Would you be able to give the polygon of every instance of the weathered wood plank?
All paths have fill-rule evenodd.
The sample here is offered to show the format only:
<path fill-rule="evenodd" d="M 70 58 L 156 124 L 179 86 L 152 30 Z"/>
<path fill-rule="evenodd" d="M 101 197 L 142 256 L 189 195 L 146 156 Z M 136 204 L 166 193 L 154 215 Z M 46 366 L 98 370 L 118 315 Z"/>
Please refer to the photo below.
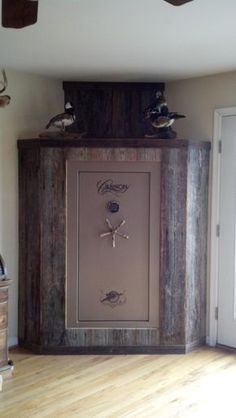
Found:
<path fill-rule="evenodd" d="M 19 152 L 19 293 L 18 316 L 18 331 L 19 339 L 25 340 L 32 344 L 39 344 L 40 336 L 40 298 L 41 290 L 40 279 L 41 275 L 40 266 L 40 220 L 41 216 L 39 194 L 40 172 L 40 166 L 39 149 L 26 149 Z"/>
<path fill-rule="evenodd" d="M 196 141 L 180 139 L 173 139 L 169 140 L 165 139 L 137 138 L 81 138 L 79 135 L 76 139 L 74 133 L 71 138 L 70 134 L 66 134 L 66 136 L 60 136 L 58 132 L 58 135 L 52 138 L 51 136 L 40 138 L 18 140 L 18 148 L 39 148 L 44 147 L 67 148 L 81 148 L 85 147 L 94 148 L 146 148 L 184 148 L 188 148 L 189 146 L 193 146 L 197 148 L 201 148 L 210 149 L 210 143 L 205 141 Z"/>
<path fill-rule="evenodd" d="M 208 208 L 208 199 L 207 201 L 208 188 L 209 155 L 205 150 L 199 149 L 194 149 L 190 146 L 188 154 L 188 192 L 187 203 L 186 248 L 186 317 L 186 339 L 187 343 L 191 343 L 198 341 L 206 336 L 206 288 L 207 266 L 207 230 Z"/>
<path fill-rule="evenodd" d="M 185 252 L 186 246 L 186 212 L 187 190 L 187 149 L 170 149 L 163 152 L 162 167 L 161 192 L 161 263 L 160 286 L 160 321 L 161 325 L 160 332 L 160 341 L 161 345 L 174 345 L 186 343 L 185 334 L 185 307 L 186 291 L 185 284 L 186 256 Z"/>
<path fill-rule="evenodd" d="M 65 163 L 63 151 L 59 149 L 41 149 L 41 174 L 40 197 L 41 216 L 40 220 L 41 238 L 41 248 L 40 252 L 41 262 L 41 302 L 42 306 L 41 313 L 41 337 L 44 345 L 57 345 L 61 343 L 64 334 L 65 324 L 65 251 L 66 241 L 65 218 L 66 214 L 65 209 Z"/>
<path fill-rule="evenodd" d="M 71 101 L 75 107 L 76 121 L 68 130 L 70 132 L 85 132 L 87 137 L 94 138 L 114 138 L 143 137 L 147 129 L 143 116 L 143 110 L 155 100 L 157 90 L 164 91 L 164 83 L 104 83 L 98 82 L 94 83 L 72 82 L 64 82 L 63 86 L 65 94 L 65 101 Z"/>

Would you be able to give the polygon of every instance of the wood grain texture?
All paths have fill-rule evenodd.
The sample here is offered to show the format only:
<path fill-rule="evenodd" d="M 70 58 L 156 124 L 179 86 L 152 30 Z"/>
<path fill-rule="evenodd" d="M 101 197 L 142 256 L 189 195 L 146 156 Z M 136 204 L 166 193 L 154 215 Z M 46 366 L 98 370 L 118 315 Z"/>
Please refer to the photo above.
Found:
<path fill-rule="evenodd" d="M 66 329 L 66 345 L 72 347 L 95 347 L 99 350 L 99 347 L 107 347 L 107 352 L 112 352 L 117 347 L 119 348 L 118 352 L 124 352 L 121 347 L 140 347 L 140 352 L 142 352 L 145 347 L 159 347 L 159 330 L 155 328 L 151 329 L 150 328 L 144 329 L 135 328 L 135 329 L 130 328 L 126 329 L 101 329 L 98 328 L 94 329 Z"/>
<path fill-rule="evenodd" d="M 208 195 L 209 155 L 207 150 L 190 146 L 187 150 L 169 150 L 163 154 L 163 166 L 161 208 L 162 212 L 161 219 L 161 258 L 160 311 L 162 326 L 160 330 L 160 345 L 166 345 L 184 343 L 186 347 L 192 348 L 196 344 L 204 343 L 206 334 L 206 289 L 207 267 L 207 241 Z"/>
<path fill-rule="evenodd" d="M 106 147 L 90 147 L 81 145 L 90 142 L 72 142 L 75 146 L 70 147 L 67 141 L 59 139 L 59 146 L 51 146 L 52 141 L 38 140 L 26 141 L 18 142 L 20 161 L 20 247 L 19 341 L 22 346 L 30 347 L 37 352 L 86 352 L 146 352 L 168 351 L 185 352 L 197 345 L 204 343 L 206 314 L 206 252 L 209 144 L 205 143 L 196 144 L 186 141 L 155 141 L 155 146 L 144 148 L 142 139 L 137 147 L 117 147 L 105 140 Z M 161 268 L 160 291 L 160 329 L 65 329 L 65 282 L 66 208 L 66 160 L 74 160 L 83 161 L 161 161 Z M 202 245 L 196 246 L 201 235 Z"/>
<path fill-rule="evenodd" d="M 155 100 L 157 91 L 164 91 L 164 83 L 108 83 L 64 82 L 63 85 L 65 96 L 65 102 L 70 101 L 73 103 L 76 115 L 76 121 L 72 126 L 68 128 L 68 132 L 85 132 L 87 137 L 94 138 L 114 138 L 143 137 L 148 128 L 147 123 L 143 117 L 143 110 Z"/>
<path fill-rule="evenodd" d="M 40 337 L 40 330 L 41 288 L 40 284 L 41 276 L 41 256 L 40 252 L 41 236 L 41 221 L 42 223 L 40 204 L 40 149 L 34 150 L 28 149 L 23 152 L 19 151 L 19 189 L 20 193 L 19 200 L 19 214 L 20 218 L 19 225 L 19 276 L 20 280 L 19 289 L 18 320 L 18 328 L 19 338 L 27 341 L 31 344 L 35 344 L 39 343 Z"/>
<path fill-rule="evenodd" d="M 191 145 L 195 147 L 205 148 L 210 150 L 211 144 L 206 141 L 196 141 L 180 139 L 173 139 L 169 140 L 165 139 L 136 138 L 79 138 L 81 137 L 75 138 L 75 134 L 71 135 L 61 136 L 59 135 L 52 138 L 50 136 L 41 138 L 25 139 L 18 140 L 17 143 L 19 149 L 24 148 L 40 148 L 44 147 L 61 148 L 110 148 L 162 148 L 187 148 Z"/>
<path fill-rule="evenodd" d="M 61 343 L 64 334 L 65 324 L 65 244 L 66 240 L 65 219 L 66 214 L 65 207 L 65 165 L 64 154 L 58 149 L 43 149 L 41 152 L 41 175 L 40 196 L 41 220 L 41 301 L 43 309 L 41 311 L 42 324 L 41 325 L 41 337 L 43 345 L 57 345 Z"/>
<path fill-rule="evenodd" d="M 185 335 L 185 308 L 186 290 L 185 286 L 186 256 L 186 210 L 187 188 L 187 157 L 188 153 L 187 149 L 168 149 L 163 153 L 162 166 L 161 193 L 161 263 L 160 286 L 160 322 L 162 325 L 160 331 L 160 341 L 161 345 L 182 344 L 186 344 Z"/>
<path fill-rule="evenodd" d="M 188 343 L 201 340 L 206 334 L 206 300 L 207 252 L 207 237 L 208 201 L 206 198 L 208 191 L 209 163 L 209 154 L 204 150 L 190 147 L 188 153 L 188 180 L 187 187 L 188 191 L 187 198 L 187 213 L 186 236 L 186 294 L 188 295 L 186 299 L 186 342 Z"/>
<path fill-rule="evenodd" d="M 106 347 L 108 352 L 112 351 L 113 347 L 134 347 L 157 346 L 159 339 L 159 329 L 117 329 L 113 330 L 95 329 L 65 329 L 65 244 L 66 232 L 65 217 L 66 213 L 65 204 L 65 161 L 75 159 L 81 161 L 160 161 L 160 151 L 156 149 L 128 149 L 118 149 L 108 148 L 104 150 L 99 148 L 61 149 L 50 148 L 41 150 L 42 185 L 41 190 L 41 213 L 45 214 L 41 227 L 41 240 L 42 244 L 41 259 L 41 289 L 42 315 L 41 334 L 42 338 L 41 345 L 46 350 L 57 346 L 64 347 L 64 351 L 68 347 Z"/>
<path fill-rule="evenodd" d="M 7 379 L 3 386 L 3 391 L 0 395 L 0 412 L 1 418 L 24 418 L 28 417 L 41 418 L 93 418 L 178 418 L 222 417 L 235 418 L 235 393 L 236 353 L 220 349 L 200 348 L 186 355 L 142 355 L 132 356 L 128 355 L 116 356 L 111 355 L 99 356 L 95 355 L 83 356 L 43 356 L 33 355 L 24 350 L 14 350 L 11 354 L 15 364 L 13 379 Z"/>

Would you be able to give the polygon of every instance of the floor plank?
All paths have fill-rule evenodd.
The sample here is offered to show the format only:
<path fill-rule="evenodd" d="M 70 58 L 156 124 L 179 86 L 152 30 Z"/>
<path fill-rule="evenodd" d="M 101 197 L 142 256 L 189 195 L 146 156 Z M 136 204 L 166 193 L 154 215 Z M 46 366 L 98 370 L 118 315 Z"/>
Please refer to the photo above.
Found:
<path fill-rule="evenodd" d="M 13 378 L 4 381 L 3 391 L 0 395 L 0 418 L 74 418 L 121 418 L 203 418 L 220 417 L 235 418 L 236 358 L 236 353 L 219 348 L 215 349 L 204 347 L 185 355 L 92 355 L 44 356 L 34 355 L 22 349 L 16 349 L 10 353 L 15 365 Z"/>

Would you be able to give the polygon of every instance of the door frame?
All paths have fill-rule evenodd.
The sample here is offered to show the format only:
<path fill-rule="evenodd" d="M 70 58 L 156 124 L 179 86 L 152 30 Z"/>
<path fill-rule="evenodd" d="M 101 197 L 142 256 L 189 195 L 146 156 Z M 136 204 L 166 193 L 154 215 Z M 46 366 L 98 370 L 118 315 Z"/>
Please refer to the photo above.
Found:
<path fill-rule="evenodd" d="M 221 141 L 222 133 L 222 118 L 228 116 L 236 116 L 236 107 L 230 107 L 224 108 L 215 109 L 214 114 L 214 128 L 212 150 L 212 180 L 211 203 L 211 222 L 210 259 L 210 263 L 209 267 L 210 271 L 209 302 L 209 336 L 207 341 L 210 346 L 214 346 L 217 344 L 218 324 L 216 312 L 218 305 L 219 272 L 219 238 L 217 235 L 217 225 L 219 224 L 220 206 L 220 194 L 221 154 L 219 151 L 219 142 Z"/>

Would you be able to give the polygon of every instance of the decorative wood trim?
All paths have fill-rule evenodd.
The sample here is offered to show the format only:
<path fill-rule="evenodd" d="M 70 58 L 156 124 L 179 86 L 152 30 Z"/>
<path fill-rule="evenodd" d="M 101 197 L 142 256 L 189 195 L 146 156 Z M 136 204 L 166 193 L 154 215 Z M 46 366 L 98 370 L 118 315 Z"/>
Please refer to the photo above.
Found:
<path fill-rule="evenodd" d="M 191 146 L 210 149 L 211 145 L 210 142 L 204 141 L 190 141 L 182 139 L 156 139 L 134 138 L 107 138 L 103 139 L 85 138 L 80 138 L 78 135 L 78 139 L 72 138 L 74 139 L 66 138 L 61 138 L 59 136 L 54 138 L 50 138 L 21 139 L 17 141 L 18 148 L 36 148 L 34 147 L 42 148 L 46 147 L 67 148 L 73 147 L 74 148 L 81 148 L 85 147 L 94 148 L 183 148 Z"/>
<path fill-rule="evenodd" d="M 151 346 L 92 346 L 80 347 L 76 346 L 72 347 L 64 346 L 56 346 L 56 347 L 32 345 L 30 346 L 23 341 L 19 340 L 19 345 L 24 348 L 32 350 L 36 354 L 71 354 L 69 355 L 78 354 L 84 355 L 93 354 L 97 354 L 101 355 L 110 354 L 160 354 L 184 354 L 193 349 L 206 343 L 203 341 L 191 347 L 186 347 L 185 345 L 167 346 L 161 346 L 159 345 Z"/>

